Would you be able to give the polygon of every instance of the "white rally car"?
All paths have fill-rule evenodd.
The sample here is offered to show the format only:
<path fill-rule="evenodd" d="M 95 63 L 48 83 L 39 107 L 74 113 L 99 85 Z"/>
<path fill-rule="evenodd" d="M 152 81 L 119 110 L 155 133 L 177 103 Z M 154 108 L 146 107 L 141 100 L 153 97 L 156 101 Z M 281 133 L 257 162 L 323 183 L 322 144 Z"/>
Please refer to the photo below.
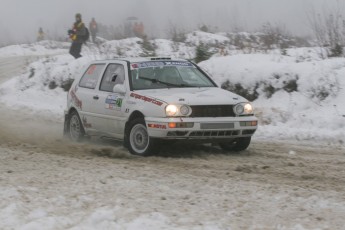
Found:
<path fill-rule="evenodd" d="M 97 136 L 122 140 L 131 153 L 144 156 L 156 153 L 162 140 L 185 140 L 189 141 L 196 140 L 206 143 L 212 142 L 218 143 L 222 149 L 232 151 L 243 151 L 249 146 L 252 136 L 257 128 L 257 119 L 254 115 L 252 105 L 244 98 L 231 92 L 219 88 L 209 76 L 195 64 L 186 60 L 165 58 L 129 58 L 112 60 L 96 61 L 92 62 L 81 76 L 75 78 L 67 97 L 67 108 L 65 112 L 65 118 L 64 133 L 73 140 L 78 141 L 85 136 Z"/>

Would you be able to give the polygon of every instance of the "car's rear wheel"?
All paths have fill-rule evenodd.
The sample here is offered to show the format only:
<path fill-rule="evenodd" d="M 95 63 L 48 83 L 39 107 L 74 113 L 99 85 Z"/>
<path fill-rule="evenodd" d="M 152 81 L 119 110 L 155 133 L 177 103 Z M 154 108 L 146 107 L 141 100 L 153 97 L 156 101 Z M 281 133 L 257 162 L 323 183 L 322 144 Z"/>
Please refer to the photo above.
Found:
<path fill-rule="evenodd" d="M 71 140 L 76 141 L 78 142 L 82 140 L 85 134 L 80 118 L 77 112 L 75 111 L 74 111 L 70 114 L 68 122 L 68 136 Z"/>
<path fill-rule="evenodd" d="M 135 155 L 146 156 L 152 155 L 156 153 L 157 153 L 158 149 L 157 145 L 155 145 L 155 140 L 149 137 L 149 136 L 145 122 L 143 118 L 138 118 L 131 121 L 128 126 L 127 132 L 125 136 L 125 139 L 126 145 L 131 153 Z"/>
<path fill-rule="evenodd" d="M 247 149 L 250 144 L 251 140 L 251 137 L 243 137 L 241 138 L 237 138 L 232 141 L 228 142 L 223 142 L 219 143 L 220 146 L 223 150 L 228 151 L 233 151 L 237 152 L 242 151 L 246 149 Z"/>

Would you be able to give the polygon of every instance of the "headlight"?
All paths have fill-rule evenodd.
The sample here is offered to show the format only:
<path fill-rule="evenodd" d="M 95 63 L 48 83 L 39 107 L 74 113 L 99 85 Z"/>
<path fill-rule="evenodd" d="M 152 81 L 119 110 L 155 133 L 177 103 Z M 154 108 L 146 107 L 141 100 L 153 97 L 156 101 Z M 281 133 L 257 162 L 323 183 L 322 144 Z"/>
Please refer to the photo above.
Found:
<path fill-rule="evenodd" d="M 166 114 L 168 117 L 175 116 L 187 116 L 191 114 L 192 110 L 189 105 L 174 105 L 170 104 L 165 108 Z"/>
<path fill-rule="evenodd" d="M 233 109 L 235 114 L 238 115 L 248 115 L 253 114 L 253 108 L 251 104 L 249 103 L 240 103 L 236 105 L 235 105 Z"/>
<path fill-rule="evenodd" d="M 190 110 L 188 106 L 184 105 L 183 104 L 180 108 L 180 111 L 181 115 L 185 116 L 188 115 Z"/>
<path fill-rule="evenodd" d="M 166 115 L 169 116 L 174 116 L 176 115 L 178 110 L 177 106 L 173 105 L 168 105 L 166 108 Z"/>
<path fill-rule="evenodd" d="M 244 113 L 247 114 L 253 114 L 253 108 L 251 104 L 247 103 L 244 105 Z"/>
<path fill-rule="evenodd" d="M 239 104 L 235 106 L 234 111 L 235 109 L 235 114 L 239 115 L 243 114 L 244 110 L 244 108 L 242 104 Z"/>

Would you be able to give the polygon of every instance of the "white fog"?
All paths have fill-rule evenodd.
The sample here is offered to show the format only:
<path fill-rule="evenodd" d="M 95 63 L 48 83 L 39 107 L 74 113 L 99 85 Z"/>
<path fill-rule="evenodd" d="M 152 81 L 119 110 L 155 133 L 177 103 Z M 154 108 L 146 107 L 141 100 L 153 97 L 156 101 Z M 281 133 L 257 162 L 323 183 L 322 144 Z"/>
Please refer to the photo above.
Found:
<path fill-rule="evenodd" d="M 345 5 L 343 1 L 335 0 L 218 0 L 214 1 L 206 0 L 125 0 L 104 0 L 96 1 L 74 0 L 32 0 L 28 1 L 18 0 L 1 0 L 0 17 L 0 45 L 35 41 L 39 26 L 53 38 L 60 38 L 67 37 L 66 32 L 73 22 L 75 13 L 82 13 L 83 21 L 88 24 L 93 16 L 100 23 L 110 26 L 120 27 L 127 18 L 133 16 L 144 22 L 147 34 L 151 37 L 166 37 L 169 26 L 173 25 L 185 31 L 191 31 L 196 29 L 201 25 L 206 25 L 224 32 L 239 31 L 258 31 L 264 23 L 268 22 L 282 26 L 291 33 L 301 36 L 311 35 L 306 16 L 312 9 L 318 12 L 331 11 L 336 7 L 341 9 Z"/>

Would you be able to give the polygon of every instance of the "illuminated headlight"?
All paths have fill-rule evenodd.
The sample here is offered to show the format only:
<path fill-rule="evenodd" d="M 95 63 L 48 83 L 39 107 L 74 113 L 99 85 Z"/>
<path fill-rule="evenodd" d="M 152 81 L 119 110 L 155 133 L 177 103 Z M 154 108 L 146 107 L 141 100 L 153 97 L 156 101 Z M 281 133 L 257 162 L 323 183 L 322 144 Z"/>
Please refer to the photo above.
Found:
<path fill-rule="evenodd" d="M 192 110 L 188 105 L 174 105 L 170 104 L 165 108 L 166 114 L 166 115 L 170 117 L 171 116 L 187 116 L 191 114 Z"/>
<path fill-rule="evenodd" d="M 173 105 L 168 105 L 166 108 L 166 115 L 169 116 L 175 116 L 177 114 L 178 110 L 177 106 Z"/>
<path fill-rule="evenodd" d="M 253 114 L 253 106 L 251 104 L 247 103 L 244 105 L 244 113 L 247 114 Z"/>
<path fill-rule="evenodd" d="M 253 114 L 253 108 L 251 104 L 249 103 L 240 103 L 234 106 L 234 113 L 237 115 L 248 115 Z"/>

